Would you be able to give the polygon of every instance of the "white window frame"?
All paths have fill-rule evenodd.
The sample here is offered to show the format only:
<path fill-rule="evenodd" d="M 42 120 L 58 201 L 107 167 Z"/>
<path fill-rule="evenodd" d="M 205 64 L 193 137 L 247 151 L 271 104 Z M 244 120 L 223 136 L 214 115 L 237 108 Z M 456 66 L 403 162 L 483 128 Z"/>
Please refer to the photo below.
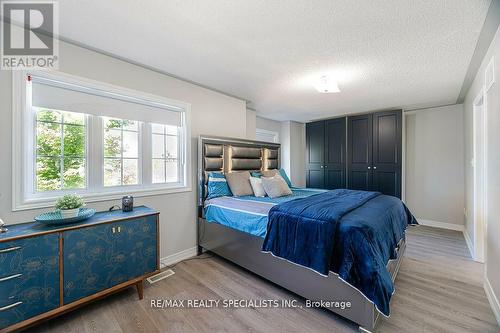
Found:
<path fill-rule="evenodd" d="M 176 136 L 177 138 L 177 155 L 176 160 L 181 160 L 180 156 L 182 148 L 181 141 L 182 137 L 181 137 L 178 132 Z M 150 165 L 151 170 L 150 170 L 152 174 L 154 160 L 162 160 L 164 164 L 167 160 L 167 158 L 166 157 L 160 158 L 156 158 L 152 156 L 150 158 L 152 164 Z M 168 136 L 175 136 L 171 134 L 169 134 L 165 131 L 162 135 L 164 140 L 164 149 L 166 152 L 167 148 L 167 142 Z M 152 125 L 150 122 L 148 125 L 150 131 L 148 135 L 151 139 L 153 136 Z M 182 176 L 182 170 L 179 168 L 177 171 L 177 177 L 180 179 Z M 167 174 L 166 163 L 164 173 L 165 179 L 166 181 L 167 175 L 166 177 Z M 154 184 L 163 184 L 162 182 L 156 183 L 153 182 L 152 175 L 151 176 L 151 183 Z M 153 134 L 157 135 L 160 133 L 155 133 Z"/>
<path fill-rule="evenodd" d="M 264 129 L 256 128 L 256 136 L 261 135 L 268 136 L 272 136 L 273 138 L 273 143 L 279 143 L 279 133 L 277 132 Z M 265 141 L 268 142 L 272 142 L 270 141 Z"/>
<path fill-rule="evenodd" d="M 84 197 L 86 202 L 94 202 L 120 199 L 124 194 L 129 194 L 139 197 L 191 191 L 192 182 L 191 171 L 191 104 L 134 90 L 71 75 L 57 71 L 46 72 L 42 71 L 12 71 L 12 78 L 12 183 L 12 211 L 51 207 L 60 196 L 65 193 L 77 193 Z M 36 165 L 33 158 L 34 140 L 35 119 L 31 103 L 30 85 L 26 83 L 26 78 L 29 74 L 82 86 L 90 87 L 122 95 L 129 96 L 178 109 L 183 115 L 179 135 L 179 139 L 180 181 L 176 183 L 152 183 L 152 165 L 151 126 L 140 119 L 132 119 L 140 122 L 139 151 L 143 147 L 148 148 L 142 151 L 139 168 L 142 183 L 138 185 L 131 185 L 107 187 L 103 186 L 103 169 L 102 138 L 103 134 L 101 117 L 92 116 L 87 119 L 86 130 L 88 137 L 92 136 L 94 140 L 86 140 L 87 166 L 87 190 L 75 189 L 34 193 L 33 180 Z M 97 163 L 101 168 L 91 168 Z M 101 169 L 99 173 L 94 170 Z"/>
<path fill-rule="evenodd" d="M 142 122 L 134 120 L 138 122 L 138 159 L 137 157 L 138 165 L 138 173 L 137 177 L 138 185 L 117 185 L 105 186 L 101 180 L 97 185 L 97 189 L 107 191 L 118 190 L 121 188 L 138 186 L 143 185 L 145 180 L 144 173 L 147 171 L 142 168 L 146 163 L 145 159 L 143 155 L 144 149 L 143 145 L 144 141 L 145 130 L 146 124 Z M 121 144 L 122 150 L 120 158 L 116 158 L 121 161 L 121 177 L 120 182 L 124 181 L 123 180 L 123 160 L 127 158 L 123 158 L 123 132 L 125 131 L 121 126 L 120 131 L 122 136 L 121 139 Z M 100 156 L 102 160 L 100 164 L 102 166 L 101 177 L 103 177 L 104 173 L 104 162 L 106 158 L 104 155 L 104 146 L 103 144 L 96 147 L 103 150 L 100 151 Z M 98 126 L 103 136 L 104 134 L 105 128 L 102 123 Z M 100 122 L 102 122 L 102 117 L 98 117 Z M 122 120 L 130 120 L 128 119 L 119 119 Z M 116 118 L 110 118 L 113 119 L 118 119 Z"/>

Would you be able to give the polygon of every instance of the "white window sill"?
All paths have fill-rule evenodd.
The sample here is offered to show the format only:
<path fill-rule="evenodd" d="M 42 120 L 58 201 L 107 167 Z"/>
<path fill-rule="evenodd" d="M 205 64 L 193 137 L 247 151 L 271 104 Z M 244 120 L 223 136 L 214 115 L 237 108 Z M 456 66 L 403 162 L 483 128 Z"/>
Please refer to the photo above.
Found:
<path fill-rule="evenodd" d="M 80 193 L 86 203 L 100 202 L 104 201 L 119 200 L 126 195 L 132 195 L 137 198 L 142 197 L 171 194 L 188 192 L 192 192 L 192 188 L 188 186 L 180 186 L 176 187 L 172 187 L 140 189 L 135 188 L 135 189 L 128 188 L 115 191 L 94 193 Z M 22 202 L 14 204 L 13 211 L 19 211 L 44 208 L 49 208 L 54 207 L 56 200 L 63 195 L 63 193 L 59 193 L 49 197 L 27 199 Z M 121 205 L 121 201 L 117 204 Z"/>

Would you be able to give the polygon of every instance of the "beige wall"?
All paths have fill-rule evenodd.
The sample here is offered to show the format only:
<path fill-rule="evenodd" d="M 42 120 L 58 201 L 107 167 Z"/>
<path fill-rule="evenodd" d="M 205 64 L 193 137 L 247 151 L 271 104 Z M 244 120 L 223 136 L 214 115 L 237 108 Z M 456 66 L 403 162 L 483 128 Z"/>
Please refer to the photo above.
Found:
<path fill-rule="evenodd" d="M 285 169 L 291 180 L 293 185 L 299 187 L 305 187 L 306 184 L 305 179 L 305 151 L 306 147 L 305 138 L 305 125 L 306 124 L 292 121 L 285 121 L 281 123 L 282 143 L 282 152 L 283 168 Z"/>
<path fill-rule="evenodd" d="M 255 140 L 256 132 L 256 112 L 252 110 L 247 109 L 246 116 L 246 138 L 250 140 Z"/>
<path fill-rule="evenodd" d="M 161 258 L 195 247 L 196 243 L 196 170 L 197 136 L 203 134 L 245 138 L 247 129 L 246 102 L 163 75 L 110 57 L 69 44 L 60 43 L 60 70 L 67 73 L 186 102 L 191 104 L 192 168 L 193 191 L 188 192 L 139 198 L 135 198 L 137 204 L 144 204 L 161 211 Z M 11 165 L 11 142 L 12 138 L 11 127 L 12 122 L 11 99 L 12 92 L 11 73 L 6 71 L 0 71 L 0 112 L 2 121 L 0 125 L 0 162 L 0 217 L 9 224 L 29 221 L 42 210 L 12 212 Z M 89 205 L 99 210 L 106 209 L 118 202 L 103 202 Z"/>
<path fill-rule="evenodd" d="M 294 186 L 301 187 L 305 187 L 305 124 L 292 121 L 286 121 L 280 122 L 256 116 L 256 128 L 263 129 L 279 133 L 279 141 L 281 144 L 281 161 L 282 167 L 288 174 Z"/>
<path fill-rule="evenodd" d="M 467 231 L 473 240 L 473 171 L 470 162 L 473 156 L 473 148 L 472 130 L 473 126 L 472 107 L 474 100 L 484 85 L 485 68 L 493 56 L 495 60 L 495 82 L 486 95 L 486 127 L 486 151 L 487 156 L 486 167 L 487 171 L 486 182 L 487 209 L 485 213 L 487 224 L 486 257 L 486 276 L 497 298 L 500 299 L 500 173 L 500 155 L 499 151 L 500 143 L 500 28 L 498 29 L 471 87 L 468 92 L 464 103 L 465 117 L 465 157 L 464 161 L 466 185 L 465 195 L 468 212 L 468 217 L 466 221 Z M 500 323 L 500 313 L 497 312 L 497 319 Z M 498 305 L 497 311 L 500 311 L 500 305 Z"/>
<path fill-rule="evenodd" d="M 293 184 L 293 180 L 291 178 L 291 150 L 290 127 L 290 121 L 284 121 L 280 123 L 280 132 L 281 154 L 281 167 L 285 170 Z"/>
<path fill-rule="evenodd" d="M 406 178 L 405 183 L 406 203 L 414 215 L 420 219 L 452 224 L 464 225 L 463 209 L 464 205 L 464 186 L 463 147 L 464 143 L 463 124 L 463 105 L 453 105 L 444 107 L 426 109 L 405 113 L 406 131 Z"/>

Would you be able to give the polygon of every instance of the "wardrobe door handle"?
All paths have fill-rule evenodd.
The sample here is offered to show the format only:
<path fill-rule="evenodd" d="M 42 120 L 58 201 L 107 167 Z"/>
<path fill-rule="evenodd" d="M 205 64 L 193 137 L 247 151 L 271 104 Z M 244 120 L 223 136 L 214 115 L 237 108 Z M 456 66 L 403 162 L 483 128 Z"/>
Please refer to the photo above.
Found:
<path fill-rule="evenodd" d="M 374 165 L 373 169 L 377 169 L 376 165 L 375 167 Z"/>
<path fill-rule="evenodd" d="M 368 165 L 368 169 L 371 169 L 370 165 L 369 167 Z"/>
<path fill-rule="evenodd" d="M 324 168 L 324 166 L 321 166 L 321 168 Z"/>

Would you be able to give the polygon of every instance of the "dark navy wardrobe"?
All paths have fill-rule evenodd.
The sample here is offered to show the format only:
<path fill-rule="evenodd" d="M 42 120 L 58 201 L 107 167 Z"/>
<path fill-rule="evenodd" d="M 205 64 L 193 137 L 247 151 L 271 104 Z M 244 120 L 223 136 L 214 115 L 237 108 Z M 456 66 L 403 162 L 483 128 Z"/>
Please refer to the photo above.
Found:
<path fill-rule="evenodd" d="M 306 171 L 306 179 L 307 187 L 331 189 L 342 188 L 346 188 L 346 117 L 319 121 L 306 124 L 306 147 L 307 152 Z"/>
<path fill-rule="evenodd" d="M 372 113 L 313 122 L 306 124 L 306 177 L 307 187 L 328 189 L 345 188 L 377 191 L 400 198 L 401 194 L 402 114 L 401 110 Z"/>

